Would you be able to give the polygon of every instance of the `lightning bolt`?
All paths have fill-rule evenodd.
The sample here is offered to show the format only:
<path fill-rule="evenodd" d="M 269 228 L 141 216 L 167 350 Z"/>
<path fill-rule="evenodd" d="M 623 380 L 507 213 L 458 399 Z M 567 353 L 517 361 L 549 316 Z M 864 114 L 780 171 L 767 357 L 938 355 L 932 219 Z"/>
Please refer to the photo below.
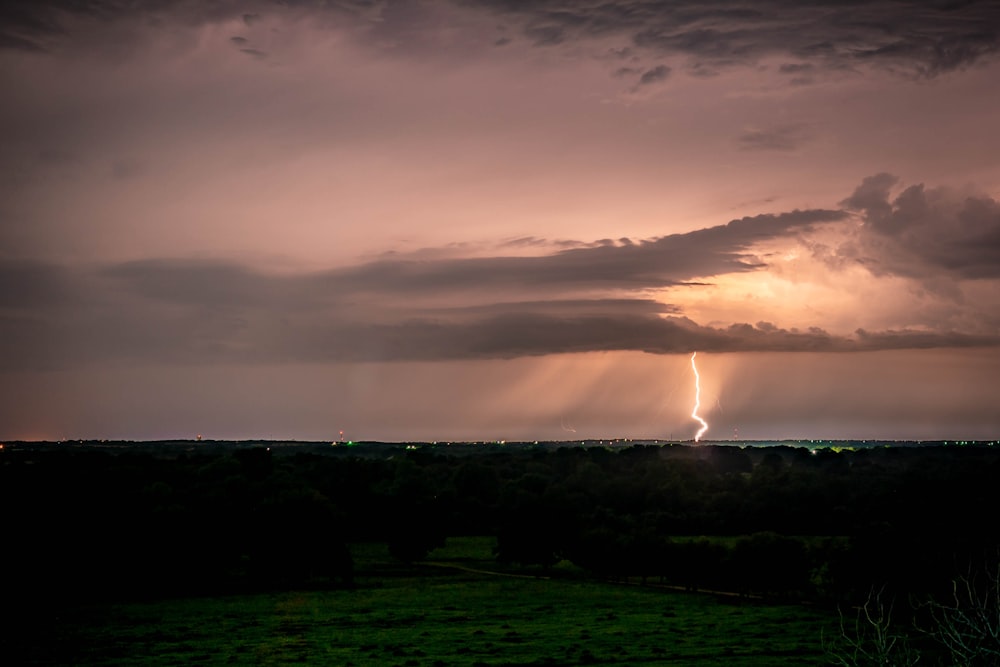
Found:
<path fill-rule="evenodd" d="M 691 364 L 695 377 L 695 401 L 691 416 L 695 420 L 701 424 L 701 427 L 694 437 L 694 441 L 698 442 L 703 434 L 708 430 L 708 423 L 697 414 L 700 407 L 700 376 L 697 369 L 695 360 L 697 352 L 693 352 L 691 356 Z"/>

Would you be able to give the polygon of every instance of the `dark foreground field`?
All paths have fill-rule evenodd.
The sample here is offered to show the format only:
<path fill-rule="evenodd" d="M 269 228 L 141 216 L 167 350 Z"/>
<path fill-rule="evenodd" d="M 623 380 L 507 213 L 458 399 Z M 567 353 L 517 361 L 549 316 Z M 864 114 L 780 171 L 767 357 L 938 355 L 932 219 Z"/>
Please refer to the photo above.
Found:
<path fill-rule="evenodd" d="M 251 443 L 113 445 L 16 445 L 0 450 L 0 585 L 0 664 L 295 663 L 345 665 L 824 664 L 822 638 L 837 639 L 845 667 L 893 664 L 996 666 L 1000 661 L 1000 526 L 989 512 L 1000 504 L 1000 449 L 993 445 L 839 448 L 637 445 L 594 446 L 274 445 Z M 842 635 L 836 609 L 853 610 L 869 604 L 868 619 L 855 627 L 851 610 Z"/>
<path fill-rule="evenodd" d="M 820 636 L 836 627 L 836 616 L 797 605 L 779 605 L 657 588 L 587 581 L 566 566 L 556 566 L 548 579 L 529 576 L 499 576 L 470 570 L 496 570 L 491 551 L 492 538 L 454 538 L 428 557 L 434 564 L 402 568 L 393 562 L 383 545 L 359 545 L 352 549 L 359 571 L 355 589 L 296 591 L 76 607 L 46 628 L 36 628 L 20 640 L 23 664 L 128 665 L 246 664 L 397 665 L 427 666 L 436 665 L 825 665 Z"/>

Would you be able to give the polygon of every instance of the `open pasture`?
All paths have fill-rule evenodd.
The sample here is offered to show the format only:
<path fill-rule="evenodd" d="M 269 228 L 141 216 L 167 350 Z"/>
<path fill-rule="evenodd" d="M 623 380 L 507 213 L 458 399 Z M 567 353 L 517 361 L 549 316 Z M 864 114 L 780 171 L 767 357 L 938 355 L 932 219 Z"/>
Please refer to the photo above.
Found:
<path fill-rule="evenodd" d="M 26 656 L 28 664 L 67 663 L 94 665 L 227 665 L 231 664 L 286 665 L 290 664 L 435 666 L 514 665 L 824 665 L 820 637 L 836 626 L 832 615 L 795 605 L 767 605 L 752 601 L 590 581 L 569 577 L 540 578 L 492 575 L 460 569 L 491 569 L 490 560 L 477 558 L 486 541 L 474 539 L 452 539 L 429 558 L 439 566 L 420 566 L 406 574 L 383 558 L 381 545 L 364 545 L 354 549 L 360 571 L 355 589 L 315 590 L 121 604 L 78 609 L 53 629 L 55 637 Z"/>

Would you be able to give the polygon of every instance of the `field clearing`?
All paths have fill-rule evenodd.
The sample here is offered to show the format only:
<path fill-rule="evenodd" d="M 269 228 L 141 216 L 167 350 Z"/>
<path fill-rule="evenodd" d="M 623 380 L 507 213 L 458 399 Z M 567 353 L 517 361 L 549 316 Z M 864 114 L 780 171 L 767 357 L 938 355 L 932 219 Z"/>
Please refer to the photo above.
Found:
<path fill-rule="evenodd" d="M 293 664 L 434 666 L 695 664 L 702 665 L 825 665 L 820 640 L 822 631 L 830 632 L 837 621 L 829 614 L 795 605 L 768 605 L 746 600 L 719 600 L 711 596 L 558 577 L 550 579 L 501 577 L 448 567 L 421 567 L 405 576 L 384 555 L 382 545 L 359 545 L 354 551 L 359 571 L 356 589 L 300 591 L 109 605 L 78 609 L 53 629 L 55 637 L 26 656 L 25 664 L 129 665 L 234 664 L 281 665 Z M 480 538 L 454 538 L 428 558 L 435 562 L 479 569 L 496 569 L 482 557 L 490 542 Z"/>

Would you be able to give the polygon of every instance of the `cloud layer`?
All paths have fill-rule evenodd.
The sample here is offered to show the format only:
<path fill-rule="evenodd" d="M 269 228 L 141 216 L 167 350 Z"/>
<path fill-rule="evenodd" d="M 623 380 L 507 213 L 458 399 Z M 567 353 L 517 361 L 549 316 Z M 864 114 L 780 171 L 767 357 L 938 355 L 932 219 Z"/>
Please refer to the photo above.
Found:
<path fill-rule="evenodd" d="M 617 35 L 628 37 L 632 47 L 646 49 L 658 55 L 685 57 L 690 73 L 701 75 L 737 65 L 753 65 L 770 56 L 785 59 L 781 72 L 800 78 L 818 67 L 832 71 L 872 66 L 914 76 L 929 77 L 971 65 L 981 59 L 995 55 L 1000 45 L 1000 10 L 993 2 L 964 3 L 960 8 L 949 2 L 888 2 L 844 3 L 829 1 L 796 2 L 780 0 L 753 3 L 640 1 L 608 3 L 514 2 L 498 0 L 489 4 L 502 16 L 520 18 L 527 36 L 544 34 L 546 39 L 538 44 L 556 44 L 571 40 Z"/>
<path fill-rule="evenodd" d="M 721 352 L 836 352 L 997 345 L 997 329 L 954 330 L 946 321 L 935 327 L 828 332 L 822 320 L 804 330 L 772 324 L 768 319 L 781 305 L 763 302 L 757 323 L 699 324 L 685 316 L 684 306 L 652 297 L 666 289 L 679 298 L 725 277 L 768 273 L 772 260 L 765 249 L 776 242 L 792 240 L 808 245 L 814 234 L 835 232 L 843 241 L 836 258 L 840 266 L 859 265 L 873 274 L 919 280 L 976 281 L 997 279 L 1000 204 L 986 196 L 959 198 L 952 189 L 912 186 L 890 199 L 896 178 L 883 174 L 867 178 L 844 203 L 845 209 L 797 211 L 744 218 L 714 227 L 642 241 L 609 240 L 527 256 L 436 257 L 433 253 L 389 256 L 346 268 L 281 274 L 258 271 L 237 261 L 154 259 L 85 268 L 12 260 L 0 266 L 4 368 L 52 368 L 129 360 L 162 363 L 256 363 L 334 361 L 403 361 L 507 358 L 596 351 L 640 351 L 652 353 Z M 859 228 L 850 211 L 857 211 L 862 223 Z"/>
<path fill-rule="evenodd" d="M 358 23 L 378 38 L 392 39 L 395 44 L 415 46 L 431 24 L 449 9 L 492 15 L 500 26 L 516 25 L 519 38 L 538 48 L 551 48 L 570 43 L 616 39 L 625 43 L 614 51 L 622 58 L 634 58 L 638 50 L 654 57 L 681 57 L 689 73 L 702 77 L 733 66 L 754 65 L 769 57 L 784 60 L 780 70 L 801 83 L 820 69 L 830 71 L 875 67 L 911 76 L 931 77 L 973 65 L 982 59 L 995 56 L 1000 46 L 1000 10 L 993 2 L 891 2 L 887 0 L 847 4 L 830 0 L 769 0 L 757 3 L 638 0 L 610 3 L 567 3 L 551 0 L 527 3 L 504 0 L 473 2 L 373 3 L 349 0 L 321 4 L 293 1 L 276 3 L 229 0 L 207 4 L 173 0 L 138 5 L 120 0 L 93 2 L 46 0 L 38 2 L 17 1 L 6 3 L 0 13 L 0 48 L 43 52 L 92 28 L 128 21 L 168 21 L 186 25 L 238 19 L 250 28 L 264 17 L 278 13 L 309 16 L 315 20 Z M 665 79 L 671 68 L 661 63 L 649 63 L 638 83 L 642 85 Z M 268 56 L 239 35 L 233 44 L 254 57 Z M 506 34 L 494 40 L 494 45 L 509 45 L 513 36 Z"/>
<path fill-rule="evenodd" d="M 892 199 L 890 193 L 899 180 L 892 175 L 883 173 L 867 178 L 843 204 L 863 214 L 864 226 L 857 246 L 845 249 L 874 271 L 936 280 L 941 274 L 964 279 L 1000 279 L 1000 203 L 988 196 L 971 192 L 962 192 L 948 187 L 928 188 L 921 184 L 909 186 Z"/>

